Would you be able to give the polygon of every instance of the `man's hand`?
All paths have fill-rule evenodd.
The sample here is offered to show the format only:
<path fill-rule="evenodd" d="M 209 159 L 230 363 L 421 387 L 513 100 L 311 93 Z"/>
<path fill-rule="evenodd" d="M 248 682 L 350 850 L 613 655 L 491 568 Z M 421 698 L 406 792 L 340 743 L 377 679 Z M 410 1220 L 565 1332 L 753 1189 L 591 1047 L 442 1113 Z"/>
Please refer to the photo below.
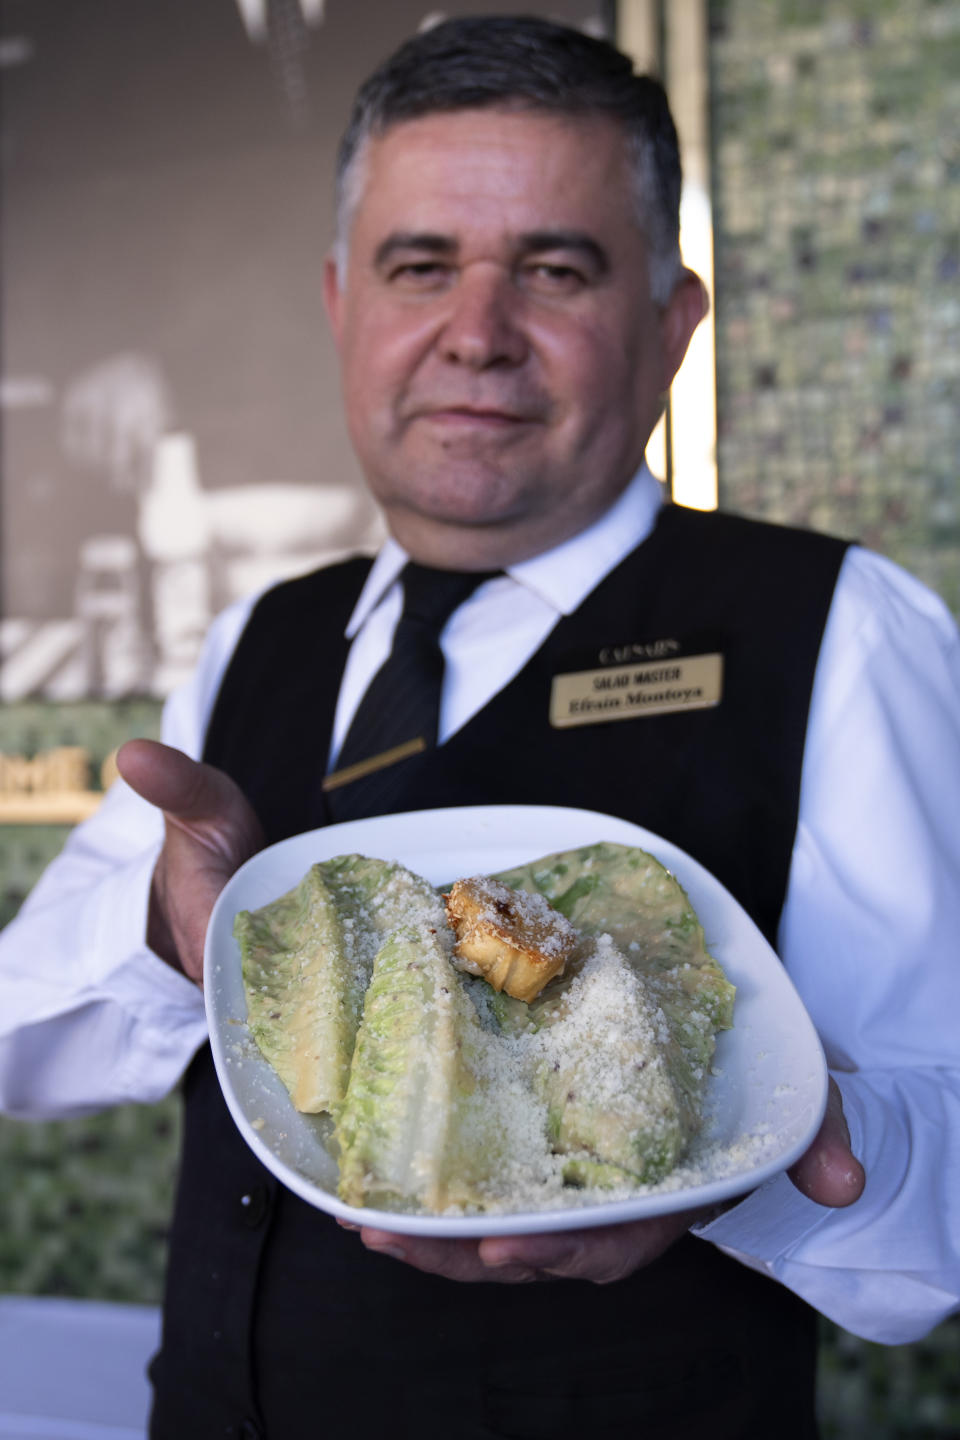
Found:
<path fill-rule="evenodd" d="M 208 920 L 217 897 L 236 868 L 263 846 L 264 840 L 257 817 L 235 782 L 216 768 L 193 761 L 183 753 L 154 741 L 132 740 L 123 746 L 116 757 L 121 776 L 140 796 L 164 811 L 165 841 L 154 872 L 147 939 L 151 948 L 171 965 L 202 985 L 203 949 Z"/>
<path fill-rule="evenodd" d="M 622 1279 L 658 1258 L 696 1222 L 707 1218 L 711 1210 L 699 1210 L 588 1230 L 466 1240 L 423 1239 L 364 1227 L 360 1237 L 369 1250 L 393 1256 L 425 1271 L 457 1280 L 520 1283 L 551 1278 L 583 1279 L 602 1284 Z M 845 1207 L 859 1198 L 865 1183 L 864 1169 L 852 1154 L 839 1089 L 831 1078 L 825 1117 L 811 1148 L 789 1169 L 789 1177 L 801 1192 L 820 1205 L 833 1208 Z"/>
<path fill-rule="evenodd" d="M 455 1280 L 515 1283 L 558 1278 L 588 1280 L 601 1285 L 621 1279 L 661 1256 L 705 1211 L 691 1211 L 628 1223 L 585 1230 L 459 1240 L 427 1239 L 363 1227 L 360 1238 L 369 1250 L 403 1260 L 421 1270 Z"/>

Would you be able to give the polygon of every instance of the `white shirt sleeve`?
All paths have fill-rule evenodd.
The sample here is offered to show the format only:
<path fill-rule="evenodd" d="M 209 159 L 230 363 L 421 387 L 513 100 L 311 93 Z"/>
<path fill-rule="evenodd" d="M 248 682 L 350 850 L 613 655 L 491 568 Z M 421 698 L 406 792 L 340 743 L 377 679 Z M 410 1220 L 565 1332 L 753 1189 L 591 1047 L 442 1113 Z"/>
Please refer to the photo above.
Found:
<path fill-rule="evenodd" d="M 16 917 L 0 936 L 0 1111 L 23 1118 L 62 1118 L 125 1102 L 157 1100 L 174 1086 L 207 1033 L 200 990 L 149 950 L 144 940 L 152 872 L 162 843 L 162 816 L 118 779 L 93 817 L 73 830 L 63 851 L 45 872 Z M 193 680 L 170 698 L 164 709 L 163 740 L 197 758 L 201 752 L 204 732 L 221 678 L 253 602 L 232 606 L 213 626 Z"/>
<path fill-rule="evenodd" d="M 801 1196 L 783 1175 L 697 1233 L 775 1277 L 845 1328 L 871 1340 L 898 1344 L 916 1339 L 960 1306 L 960 866 L 960 640 L 952 620 L 934 595 L 887 560 L 853 549 L 845 561 L 821 651 L 805 750 L 800 817 L 779 941 L 782 958 L 820 1033 L 831 1070 L 840 1087 L 855 1152 L 868 1173 L 865 1195 L 847 1210 L 826 1210 Z"/>

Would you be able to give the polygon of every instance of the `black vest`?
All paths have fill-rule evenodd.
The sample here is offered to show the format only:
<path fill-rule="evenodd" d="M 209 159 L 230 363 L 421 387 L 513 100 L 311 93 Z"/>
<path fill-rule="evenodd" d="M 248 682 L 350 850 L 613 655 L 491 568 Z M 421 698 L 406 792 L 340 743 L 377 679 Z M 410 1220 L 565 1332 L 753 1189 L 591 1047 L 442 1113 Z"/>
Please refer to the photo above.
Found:
<path fill-rule="evenodd" d="M 225 1109 L 206 1048 L 188 1072 L 183 1165 L 171 1241 L 163 1348 L 154 1365 L 154 1440 L 267 1435 L 273 1440 L 382 1436 L 445 1440 L 582 1440 L 582 1436 L 733 1440 L 807 1440 L 814 1435 L 815 1316 L 789 1292 L 690 1236 L 630 1279 L 602 1288 L 581 1282 L 457 1285 L 365 1251 L 356 1238 L 279 1186 L 250 1154 Z M 408 778 L 395 810 L 483 803 L 564 804 L 623 816 L 675 842 L 716 873 L 773 941 L 785 891 L 796 824 L 805 727 L 818 649 L 845 546 L 822 536 L 669 507 L 650 536 L 553 633 L 513 681 L 440 749 L 405 762 Z M 208 731 L 205 758 L 235 776 L 261 817 L 269 843 L 328 822 L 320 787 L 347 645 L 343 632 L 370 563 L 356 559 L 279 586 L 258 602 L 225 677 Z M 553 675 L 598 667 L 601 649 L 676 639 L 688 653 L 723 653 L 724 697 L 717 707 L 558 729 L 547 722 Z"/>

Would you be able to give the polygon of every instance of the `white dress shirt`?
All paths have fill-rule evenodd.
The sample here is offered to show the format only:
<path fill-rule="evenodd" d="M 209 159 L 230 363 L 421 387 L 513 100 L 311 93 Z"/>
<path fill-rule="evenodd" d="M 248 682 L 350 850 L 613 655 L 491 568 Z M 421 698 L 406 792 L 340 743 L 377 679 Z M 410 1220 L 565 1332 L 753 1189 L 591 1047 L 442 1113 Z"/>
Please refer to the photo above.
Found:
<path fill-rule="evenodd" d="M 895 1344 L 916 1339 L 960 1305 L 960 963 L 960 637 L 943 604 L 919 582 L 882 558 L 853 547 L 844 559 L 819 658 L 805 749 L 799 819 L 778 950 L 819 1031 L 868 1180 L 862 1200 L 845 1211 L 827 1210 L 802 1197 L 785 1176 L 773 1179 L 698 1234 L 783 1282 L 839 1324 L 867 1338 Z M 201 994 L 148 950 L 144 940 L 150 878 L 163 834 L 158 814 L 118 781 L 93 819 L 78 827 L 0 940 L 0 1109 L 20 1117 L 59 1117 L 129 1101 L 154 1101 L 174 1085 L 206 1035 Z M 583 534 L 483 585 L 453 616 L 441 638 L 447 664 L 440 726 L 441 740 L 457 730 L 516 674 L 549 633 L 650 530 L 660 503 L 659 486 L 642 470 L 611 510 Z M 401 601 L 397 577 L 406 556 L 389 541 L 371 570 L 348 627 L 352 643 L 338 701 L 332 747 L 335 756 L 362 691 L 388 652 Z M 164 708 L 163 739 L 198 757 L 219 683 L 255 601 L 233 606 L 213 624 L 195 677 Z"/>

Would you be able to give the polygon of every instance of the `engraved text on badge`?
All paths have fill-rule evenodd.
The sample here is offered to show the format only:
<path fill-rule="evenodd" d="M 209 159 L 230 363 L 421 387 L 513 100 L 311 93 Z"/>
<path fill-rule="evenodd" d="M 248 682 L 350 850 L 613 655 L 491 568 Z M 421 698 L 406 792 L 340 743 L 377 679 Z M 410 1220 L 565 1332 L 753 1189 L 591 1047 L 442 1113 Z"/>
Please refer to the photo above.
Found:
<path fill-rule="evenodd" d="M 581 671 L 553 676 L 549 723 L 558 728 L 710 707 L 719 704 L 722 692 L 723 656 L 716 652 Z"/>

